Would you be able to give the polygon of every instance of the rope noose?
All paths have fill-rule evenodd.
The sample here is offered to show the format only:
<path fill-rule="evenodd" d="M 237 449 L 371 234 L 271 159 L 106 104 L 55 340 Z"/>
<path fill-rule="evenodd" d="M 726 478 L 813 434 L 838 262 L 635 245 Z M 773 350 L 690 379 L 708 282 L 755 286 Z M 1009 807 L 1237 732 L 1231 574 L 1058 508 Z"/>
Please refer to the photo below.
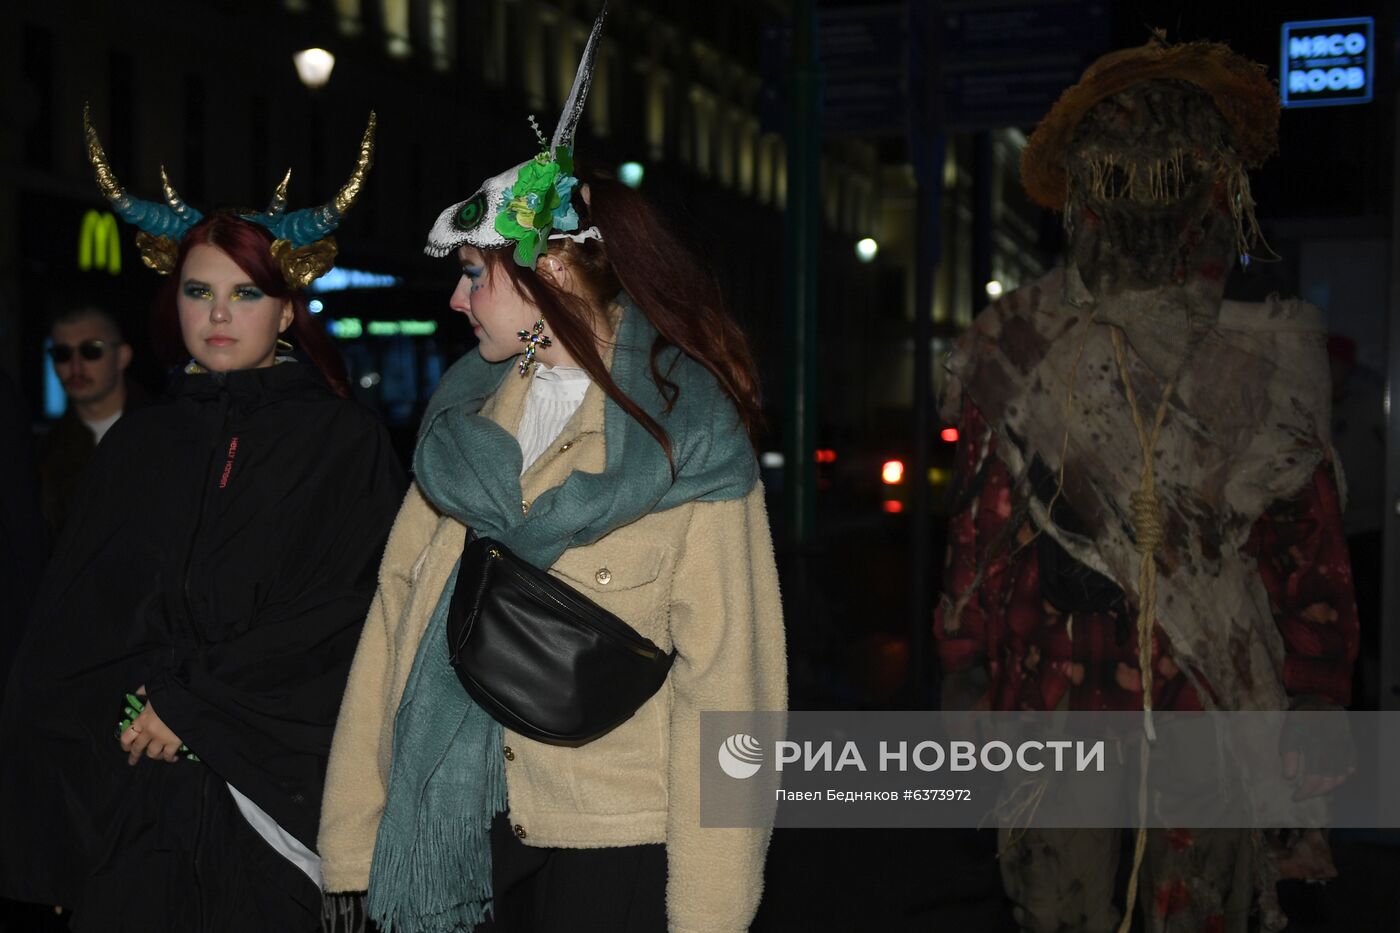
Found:
<path fill-rule="evenodd" d="M 1137 624 L 1138 656 L 1142 687 L 1145 740 L 1140 746 L 1139 823 L 1135 837 L 1133 863 L 1129 879 L 1124 914 L 1117 933 L 1130 933 L 1146 842 L 1147 782 L 1150 743 L 1156 738 L 1152 715 L 1153 670 L 1152 665 L 1152 638 L 1156 622 L 1156 554 L 1164 540 L 1164 526 L 1155 484 L 1155 449 L 1175 382 L 1174 378 L 1165 385 L 1150 430 L 1144 424 L 1128 370 L 1122 331 L 1115 327 L 1111 332 L 1119 373 L 1124 385 L 1143 458 L 1138 488 L 1129 495 L 1136 549 L 1140 555 L 1138 615 Z"/>

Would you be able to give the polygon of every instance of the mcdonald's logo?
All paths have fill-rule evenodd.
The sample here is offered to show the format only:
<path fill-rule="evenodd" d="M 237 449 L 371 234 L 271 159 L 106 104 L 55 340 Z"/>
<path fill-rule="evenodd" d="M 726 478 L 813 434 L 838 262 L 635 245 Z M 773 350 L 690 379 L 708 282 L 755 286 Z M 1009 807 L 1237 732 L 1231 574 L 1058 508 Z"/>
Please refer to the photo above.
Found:
<path fill-rule="evenodd" d="M 88 210 L 82 220 L 78 252 L 78 268 L 83 271 L 105 269 L 110 275 L 118 275 L 121 271 L 121 244 L 115 217 L 112 213 Z"/>

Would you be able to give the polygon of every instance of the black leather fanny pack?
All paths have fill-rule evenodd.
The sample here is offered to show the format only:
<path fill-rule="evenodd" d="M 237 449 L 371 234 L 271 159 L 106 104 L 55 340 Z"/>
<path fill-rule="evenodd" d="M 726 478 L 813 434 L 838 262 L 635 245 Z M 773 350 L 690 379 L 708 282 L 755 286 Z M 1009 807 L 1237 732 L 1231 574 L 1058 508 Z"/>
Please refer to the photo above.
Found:
<path fill-rule="evenodd" d="M 553 745 L 580 746 L 600 737 L 630 718 L 663 685 L 674 657 L 572 587 L 514 555 L 507 547 L 489 538 L 473 537 L 465 546 L 447 620 L 448 647 L 452 666 L 469 695 L 502 725 L 529 738 Z"/>

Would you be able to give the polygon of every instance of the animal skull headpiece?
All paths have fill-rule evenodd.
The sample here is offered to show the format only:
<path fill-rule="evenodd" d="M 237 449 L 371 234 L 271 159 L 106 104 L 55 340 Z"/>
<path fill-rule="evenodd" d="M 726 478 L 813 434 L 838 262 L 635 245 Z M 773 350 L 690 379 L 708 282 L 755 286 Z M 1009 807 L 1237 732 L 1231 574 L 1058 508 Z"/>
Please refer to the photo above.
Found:
<path fill-rule="evenodd" d="M 443 257 L 464 244 L 484 249 L 499 249 L 514 244 L 514 259 L 518 264 L 532 269 L 550 239 L 602 239 L 596 226 L 578 233 L 579 219 L 571 201 L 578 180 L 574 175 L 573 151 L 575 134 L 589 90 L 599 40 L 607 10 L 605 3 L 590 32 L 574 81 L 552 138 L 546 141 L 532 115 L 530 119 L 542 150 L 533 158 L 486 180 L 472 196 L 443 210 L 430 231 L 425 251 L 429 256 Z"/>

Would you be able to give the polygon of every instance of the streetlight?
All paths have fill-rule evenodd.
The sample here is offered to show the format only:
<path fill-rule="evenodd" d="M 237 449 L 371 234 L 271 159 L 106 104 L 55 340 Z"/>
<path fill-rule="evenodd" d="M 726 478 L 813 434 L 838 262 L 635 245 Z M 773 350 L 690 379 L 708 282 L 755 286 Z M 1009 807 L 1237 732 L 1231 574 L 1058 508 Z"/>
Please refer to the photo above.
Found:
<path fill-rule="evenodd" d="M 319 92 L 329 81 L 335 62 L 335 56 L 324 48 L 314 47 L 295 52 L 292 57 L 299 79 L 308 90 L 310 114 L 310 192 L 320 192 L 321 164 L 323 160 L 322 145 L 322 121 L 319 109 Z"/>
<path fill-rule="evenodd" d="M 327 50 L 320 48 L 309 48 L 294 53 L 292 57 L 299 79 L 310 90 L 317 90 L 325 86 L 328 82 L 335 64 L 335 56 Z"/>
<path fill-rule="evenodd" d="M 1004 291 L 1004 288 L 1001 282 L 997 280 L 992 280 L 986 283 L 985 290 L 988 297 L 995 299 L 1001 297 Z"/>
<path fill-rule="evenodd" d="M 878 242 L 873 238 L 867 237 L 858 241 L 855 245 L 856 254 L 859 260 L 864 263 L 870 263 L 876 258 L 878 251 Z"/>

